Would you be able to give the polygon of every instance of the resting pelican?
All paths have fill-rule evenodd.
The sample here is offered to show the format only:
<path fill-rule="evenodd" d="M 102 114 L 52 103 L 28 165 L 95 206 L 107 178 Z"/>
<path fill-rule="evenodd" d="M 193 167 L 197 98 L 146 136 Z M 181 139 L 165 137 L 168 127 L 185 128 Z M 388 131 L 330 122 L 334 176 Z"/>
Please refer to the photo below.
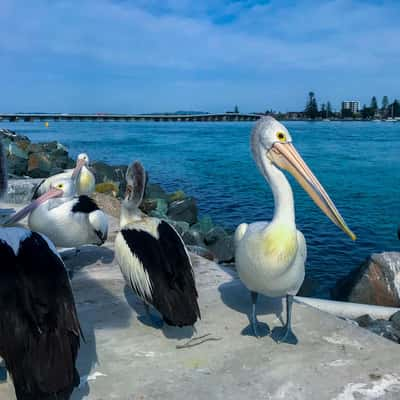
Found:
<path fill-rule="evenodd" d="M 71 179 L 75 180 L 76 184 L 76 191 L 78 195 L 89 195 L 95 191 L 95 179 L 94 175 L 88 167 L 89 163 L 89 158 L 86 153 L 82 153 L 78 155 L 75 168 L 67 170 L 63 172 L 52 176 L 48 178 L 41 181 L 35 189 L 33 194 L 32 199 L 36 199 L 45 193 L 49 191 L 51 184 L 60 180 L 61 179 Z"/>
<path fill-rule="evenodd" d="M 160 313 L 167 324 L 181 327 L 194 324 L 201 315 L 197 301 L 197 295 L 191 262 L 182 239 L 171 225 L 164 221 L 147 216 L 139 210 L 145 189 L 146 177 L 144 169 L 139 162 L 135 162 L 128 170 L 126 174 L 127 187 L 125 197 L 122 203 L 120 222 L 121 230 L 116 237 L 115 246 L 116 259 L 127 283 L 144 302 L 146 307 L 146 312 L 149 316 L 148 304 L 154 306 Z"/>
<path fill-rule="evenodd" d="M 293 297 L 299 289 L 304 279 L 305 271 L 304 265 L 306 260 L 306 244 L 303 234 L 296 228 L 293 195 L 289 183 L 277 166 L 290 172 L 325 214 L 339 227 L 355 241 L 355 235 L 348 227 L 326 192 L 292 145 L 292 139 L 286 128 L 272 117 L 265 117 L 256 123 L 251 136 L 251 149 L 256 162 L 261 172 L 269 184 L 273 193 L 275 209 L 273 218 L 271 222 L 258 222 L 239 225 L 235 233 L 236 252 L 235 250 L 236 267 L 240 278 L 251 293 L 252 305 L 251 323 L 255 336 L 258 336 L 256 312 L 255 307 L 258 293 L 273 297 L 287 296 L 287 321 L 284 328 L 276 329 L 273 335 L 276 340 L 294 344 L 298 342 L 291 329 L 291 312 Z"/>
<path fill-rule="evenodd" d="M 33 399 L 68 400 L 75 386 L 79 385 L 79 375 L 75 366 L 80 343 L 81 331 L 70 283 L 65 267 L 53 244 L 44 235 L 21 228 L 0 228 L 0 356 L 5 360 L 5 365 L 12 377 L 17 400 Z M 4 182 L 5 172 L 0 142 L 0 182 Z"/>
<path fill-rule="evenodd" d="M 78 247 L 87 244 L 91 244 L 102 245 L 107 238 L 108 228 L 108 221 L 106 216 L 92 199 L 83 195 L 75 198 L 75 185 L 73 179 L 60 179 L 51 183 L 49 191 L 33 201 L 27 206 L 12 216 L 4 225 L 11 226 L 29 214 L 28 221 L 29 228 L 34 231 L 42 233 L 49 237 L 57 247 Z"/>

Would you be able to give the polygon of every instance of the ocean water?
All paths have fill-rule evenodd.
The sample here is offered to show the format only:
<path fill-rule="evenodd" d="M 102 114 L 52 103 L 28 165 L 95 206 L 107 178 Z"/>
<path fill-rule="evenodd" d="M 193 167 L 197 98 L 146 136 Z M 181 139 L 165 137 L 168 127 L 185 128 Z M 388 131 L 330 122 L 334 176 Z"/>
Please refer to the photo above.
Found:
<path fill-rule="evenodd" d="M 296 182 L 290 178 L 295 197 L 297 226 L 305 235 L 308 247 L 307 274 L 319 282 L 318 296 L 328 297 L 330 289 L 336 281 L 374 252 L 400 250 L 400 243 L 397 239 L 396 231 L 400 221 L 400 123 L 366 122 L 287 122 L 286 126 L 292 134 L 293 143 L 325 188 L 350 227 L 358 237 L 354 243 L 341 231 L 331 223 Z M 43 122 L 27 123 L 0 123 L 0 127 L 10 128 L 28 136 L 34 141 L 57 140 L 66 145 L 74 158 L 80 152 L 87 152 L 92 160 L 101 160 L 114 164 L 128 163 L 135 159 L 141 160 L 148 171 L 152 182 L 159 182 L 169 191 L 181 189 L 197 199 L 201 217 L 209 214 L 215 222 L 233 231 L 239 223 L 272 219 L 273 201 L 269 187 L 258 171 L 249 150 L 249 136 L 253 123 L 247 122 L 192 123 L 112 122 L 51 122 L 47 129 Z"/>

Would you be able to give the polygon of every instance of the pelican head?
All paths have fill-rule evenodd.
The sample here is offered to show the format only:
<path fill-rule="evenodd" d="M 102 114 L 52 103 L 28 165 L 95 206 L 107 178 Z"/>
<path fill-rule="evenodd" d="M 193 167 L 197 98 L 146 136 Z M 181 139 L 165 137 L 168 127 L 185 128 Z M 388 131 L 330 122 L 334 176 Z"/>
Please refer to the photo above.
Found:
<path fill-rule="evenodd" d="M 71 179 L 61 179 L 52 183 L 49 190 L 45 193 L 33 201 L 25 207 L 16 213 L 7 220 L 4 225 L 9 226 L 13 225 L 22 219 L 33 211 L 38 207 L 47 201 L 53 198 L 59 198 L 63 197 L 67 198 L 71 198 L 75 195 L 76 191 L 74 183 Z"/>
<path fill-rule="evenodd" d="M 342 217 L 327 193 L 318 180 L 301 157 L 293 145 L 291 136 L 287 129 L 280 123 L 272 117 L 266 117 L 258 121 L 253 130 L 251 138 L 251 146 L 253 154 L 259 168 L 268 181 L 276 166 L 291 173 L 298 182 L 318 206 L 328 217 L 331 221 L 345 232 L 351 239 L 355 240 L 356 236 L 349 228 Z"/>
<path fill-rule="evenodd" d="M 146 183 L 146 174 L 143 166 L 139 161 L 135 161 L 128 169 L 126 173 L 126 189 L 124 199 L 122 203 L 122 206 L 127 209 L 137 209 L 140 205 L 143 199 Z"/>
<path fill-rule="evenodd" d="M 72 173 L 72 179 L 77 179 L 82 168 L 82 167 L 90 165 L 89 164 L 89 158 L 87 154 L 86 153 L 83 153 L 79 154 L 76 161 L 76 165 Z"/>

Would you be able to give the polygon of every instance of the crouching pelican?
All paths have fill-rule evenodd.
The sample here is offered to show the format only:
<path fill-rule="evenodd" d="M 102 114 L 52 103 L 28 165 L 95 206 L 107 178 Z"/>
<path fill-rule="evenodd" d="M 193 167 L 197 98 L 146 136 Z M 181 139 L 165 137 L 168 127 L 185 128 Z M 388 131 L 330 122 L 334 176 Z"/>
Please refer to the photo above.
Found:
<path fill-rule="evenodd" d="M 239 225 L 235 233 L 235 252 L 236 266 L 240 278 L 251 293 L 252 304 L 251 323 L 255 336 L 258 336 L 256 312 L 255 307 L 258 293 L 273 297 L 286 296 L 287 320 L 283 328 L 276 328 L 273 333 L 274 340 L 297 344 L 297 339 L 291 329 L 291 312 L 293 297 L 299 289 L 304 279 L 306 255 L 306 244 L 303 234 L 296 229 L 294 203 L 292 191 L 289 183 L 277 166 L 290 172 L 325 214 L 339 227 L 355 241 L 355 235 L 348 227 L 326 192 L 317 179 L 294 148 L 290 134 L 284 126 L 271 117 L 265 117 L 256 123 L 251 136 L 251 149 L 258 167 L 270 186 L 274 197 L 275 209 L 273 218 L 271 222 L 256 222 L 249 225 L 245 224 Z"/>
<path fill-rule="evenodd" d="M 145 171 L 139 162 L 135 162 L 128 170 L 126 174 L 127 187 L 125 197 L 122 202 L 120 222 L 121 231 L 117 235 L 115 243 L 115 252 L 116 258 L 126 282 L 145 303 L 147 315 L 149 315 L 148 305 L 152 305 L 160 313 L 167 324 L 180 327 L 193 325 L 200 316 L 200 312 L 197 300 L 197 294 L 191 262 L 182 239 L 171 225 L 164 221 L 147 216 L 139 210 L 145 189 L 146 179 Z"/>
<path fill-rule="evenodd" d="M 32 199 L 36 199 L 45 193 L 48 192 L 52 184 L 53 183 L 58 181 L 61 179 L 70 179 L 75 180 L 76 184 L 76 191 L 78 195 L 88 195 L 92 194 L 95 190 L 95 177 L 91 170 L 88 168 L 89 162 L 89 158 L 86 153 L 82 153 L 77 156 L 76 165 L 74 169 L 70 169 L 58 174 L 52 176 L 48 178 L 41 181 L 36 187 L 32 196 Z"/>
<path fill-rule="evenodd" d="M 79 376 L 75 366 L 80 343 L 81 331 L 70 283 L 65 267 L 54 246 L 45 236 L 22 228 L 0 228 L 0 355 L 3 359 L 6 367 L 12 377 L 17 400 L 37 399 L 60 400 L 68 400 L 75 386 L 79 385 Z M 5 172 L 0 142 L 0 182 L 4 182 Z"/>
<path fill-rule="evenodd" d="M 12 216 L 5 224 L 9 226 L 14 224 L 29 214 L 28 221 L 29 228 L 34 231 L 42 233 L 49 237 L 57 247 L 77 247 L 88 244 L 102 245 L 107 238 L 108 228 L 108 221 L 106 216 L 92 199 L 83 195 L 75 198 L 75 187 L 74 182 L 70 179 L 60 179 L 51 183 L 49 191 L 33 201 L 27 206 Z"/>

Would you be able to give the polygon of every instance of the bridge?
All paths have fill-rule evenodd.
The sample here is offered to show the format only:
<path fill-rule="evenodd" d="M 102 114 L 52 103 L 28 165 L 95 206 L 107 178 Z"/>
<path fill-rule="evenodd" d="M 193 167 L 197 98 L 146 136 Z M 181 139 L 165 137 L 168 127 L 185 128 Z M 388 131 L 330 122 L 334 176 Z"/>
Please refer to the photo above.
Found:
<path fill-rule="evenodd" d="M 0 121 L 8 121 L 13 122 L 22 121 L 26 122 L 41 121 L 123 121 L 127 122 L 136 121 L 173 122 L 189 122 L 193 121 L 204 122 L 233 121 L 254 121 L 258 119 L 263 115 L 259 114 L 226 113 L 212 114 L 127 114 L 107 114 L 103 113 L 91 114 L 42 113 L 29 113 L 1 114 L 0 112 Z"/>

